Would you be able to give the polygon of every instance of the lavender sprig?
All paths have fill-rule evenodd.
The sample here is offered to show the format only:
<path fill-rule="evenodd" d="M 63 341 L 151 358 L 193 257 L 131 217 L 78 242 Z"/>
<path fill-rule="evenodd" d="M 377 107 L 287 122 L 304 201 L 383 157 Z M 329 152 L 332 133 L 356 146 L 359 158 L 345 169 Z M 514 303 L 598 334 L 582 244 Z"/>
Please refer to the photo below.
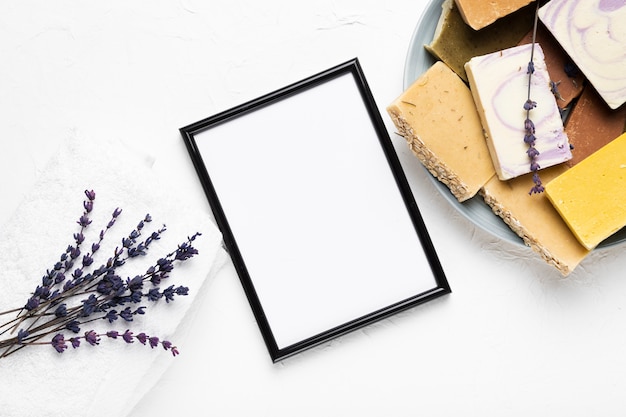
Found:
<path fill-rule="evenodd" d="M 152 349 L 161 345 L 164 350 L 171 352 L 173 356 L 177 356 L 179 352 L 177 347 L 167 340 L 161 340 L 155 336 L 150 336 L 143 332 L 136 335 L 128 329 L 123 333 L 121 333 L 115 330 L 111 330 L 104 333 L 98 333 L 93 330 L 86 331 L 83 336 L 76 336 L 66 339 L 63 333 L 57 333 L 52 339 L 51 343 L 32 342 L 33 345 L 40 344 L 51 344 L 54 349 L 59 353 L 63 353 L 68 347 L 68 343 L 75 349 L 80 347 L 83 340 L 92 346 L 98 346 L 102 338 L 116 339 L 120 338 L 128 344 L 134 343 L 135 339 L 143 345 L 149 345 Z"/>
<path fill-rule="evenodd" d="M 145 315 L 146 305 L 137 305 L 143 301 L 154 302 L 163 299 L 168 303 L 173 302 L 177 296 L 188 296 L 188 287 L 171 285 L 162 291 L 158 285 L 168 278 L 177 263 L 184 262 L 199 253 L 192 243 L 201 233 L 194 234 L 174 250 L 158 260 L 142 274 L 124 279 L 118 275 L 117 268 L 140 256 L 146 256 L 152 243 L 160 238 L 166 226 L 148 234 L 147 238 L 141 240 L 147 224 L 153 220 L 149 214 L 145 216 L 113 252 L 106 262 L 95 268 L 94 257 L 98 252 L 107 232 L 112 228 L 122 211 L 116 208 L 105 228 L 101 230 L 97 240 L 91 244 L 91 251 L 82 254 L 85 238 L 84 232 L 92 222 L 90 215 L 94 207 L 95 193 L 92 189 L 84 192 L 87 198 L 83 203 L 84 210 L 77 222 L 81 229 L 73 235 L 73 243 L 67 247 L 54 267 L 48 270 L 23 307 L 6 311 L 0 315 L 17 313 L 16 317 L 0 325 L 0 336 L 7 334 L 11 335 L 0 342 L 0 359 L 27 346 L 49 344 L 59 352 L 63 352 L 67 346 L 62 331 L 69 331 L 76 334 L 80 333 L 81 326 L 91 322 L 104 320 L 109 323 L 117 321 L 132 322 L 136 316 Z M 101 336 L 116 338 L 118 332 L 112 331 L 101 334 L 89 329 L 83 336 L 67 339 L 76 348 L 82 339 L 93 345 L 97 344 Z M 176 356 L 179 351 L 168 341 L 159 342 L 159 338 L 150 338 L 143 333 L 133 336 L 142 343 L 159 343 Z M 128 329 L 121 337 L 130 344 L 132 333 Z M 49 343 L 41 340 L 53 336 Z"/>
<path fill-rule="evenodd" d="M 535 71 L 534 64 L 534 52 L 536 40 L 536 36 L 538 20 L 539 1 L 537 3 L 534 20 L 531 49 L 531 55 L 527 70 L 528 78 L 528 88 L 527 99 L 523 106 L 526 113 L 526 118 L 524 122 L 524 141 L 528 146 L 527 154 L 530 160 L 530 169 L 533 174 L 533 181 L 535 185 L 530 189 L 529 194 L 540 193 L 544 191 L 544 187 L 538 173 L 541 167 L 537 162 L 537 158 L 540 154 L 535 145 L 536 138 L 535 135 L 535 126 L 530 117 L 530 111 L 536 107 L 537 103 L 531 99 L 531 87 L 532 77 Z"/>

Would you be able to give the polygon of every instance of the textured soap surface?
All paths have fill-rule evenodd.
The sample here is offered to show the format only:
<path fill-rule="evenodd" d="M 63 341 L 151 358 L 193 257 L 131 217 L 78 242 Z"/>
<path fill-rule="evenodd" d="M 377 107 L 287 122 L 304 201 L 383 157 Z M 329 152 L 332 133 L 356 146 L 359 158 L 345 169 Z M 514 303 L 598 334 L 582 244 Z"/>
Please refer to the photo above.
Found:
<path fill-rule="evenodd" d="M 535 9 L 532 5 L 523 8 L 499 20 L 479 31 L 472 29 L 462 18 L 454 0 L 445 0 L 442 5 L 442 11 L 432 42 L 425 46 L 426 50 L 438 59 L 443 61 L 465 81 L 467 81 L 464 65 L 474 56 L 486 54 L 511 47 L 517 45 L 529 30 L 534 14 Z"/>
<path fill-rule="evenodd" d="M 459 201 L 464 201 L 474 196 L 482 186 L 495 174 L 489 153 L 483 136 L 481 123 L 468 87 L 444 62 L 438 61 L 430 68 L 393 102 L 386 108 L 399 133 L 407 140 L 409 147 L 427 169 L 439 180 L 447 186 Z"/>
<path fill-rule="evenodd" d="M 581 71 L 576 70 L 567 72 L 565 68 L 572 68 L 573 62 L 561 46 L 550 32 L 543 25 L 539 24 L 536 33 L 536 42 L 541 45 L 543 51 L 547 69 L 551 80 L 556 84 L 556 91 L 558 95 L 557 104 L 560 108 L 565 108 L 571 104 L 573 100 L 580 96 L 582 92 L 585 80 L 584 76 Z M 533 31 L 532 28 L 518 44 L 531 44 L 533 36 Z"/>
<path fill-rule="evenodd" d="M 569 275 L 590 252 L 581 245 L 546 197 L 545 193 L 528 195 L 528 184 L 532 182 L 531 174 L 527 174 L 508 181 L 501 181 L 496 177 L 491 179 L 480 192 L 486 202 L 498 216 L 536 252 L 547 262 L 555 267 L 565 276 Z M 559 176 L 567 170 L 567 166 L 559 165 L 542 171 L 542 177 L 544 181 L 548 181 Z"/>
<path fill-rule="evenodd" d="M 455 0 L 464 19 L 469 26 L 476 30 L 481 29 L 491 24 L 497 20 L 514 12 L 534 1 L 535 0 Z"/>
<path fill-rule="evenodd" d="M 539 18 L 552 33 L 610 107 L 614 109 L 626 102 L 626 0 L 552 0 L 539 9 Z"/>
<path fill-rule="evenodd" d="M 558 177 L 547 183 L 546 188 L 546 193 L 551 202 L 560 214 L 579 241 L 588 249 L 593 249 L 601 242 L 622 228 L 626 223 L 626 155 L 626 133 L 618 137 Z"/>
<path fill-rule="evenodd" d="M 587 85 L 570 114 L 565 127 L 570 142 L 573 146 L 572 152 L 573 158 L 565 163 L 569 166 L 574 166 L 596 151 L 616 138 L 626 131 L 626 105 L 612 111 L 608 106 L 591 86 Z"/>
<path fill-rule="evenodd" d="M 529 158 L 527 154 L 528 145 L 524 141 L 526 112 L 523 106 L 528 97 L 528 78 L 527 69 L 531 54 L 532 45 L 520 45 L 506 50 L 472 58 L 465 66 L 467 72 L 471 90 L 485 131 L 488 146 L 498 177 L 504 181 L 531 172 Z M 539 44 L 535 44 L 533 63 L 535 70 L 531 82 L 531 99 L 537 102 L 537 107 L 531 110 L 530 117 L 536 128 L 536 138 L 535 148 L 540 152 L 536 161 L 542 169 L 565 162 L 572 157 L 567 136 L 564 131 L 562 119 L 554 96 L 550 89 L 550 78 L 546 68 L 543 52 Z"/>

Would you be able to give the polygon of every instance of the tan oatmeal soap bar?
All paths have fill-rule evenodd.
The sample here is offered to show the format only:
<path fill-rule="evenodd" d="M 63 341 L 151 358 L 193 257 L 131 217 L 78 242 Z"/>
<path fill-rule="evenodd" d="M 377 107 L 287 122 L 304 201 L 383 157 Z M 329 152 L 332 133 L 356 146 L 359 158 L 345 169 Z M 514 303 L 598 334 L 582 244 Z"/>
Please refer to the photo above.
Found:
<path fill-rule="evenodd" d="M 626 152 L 626 134 L 623 134 L 547 184 L 546 189 L 547 196 L 578 239 L 586 248 L 591 249 L 626 225 Z"/>
<path fill-rule="evenodd" d="M 481 29 L 491 24 L 497 20 L 514 12 L 534 1 L 535 0 L 455 0 L 463 18 L 469 26 L 476 30 Z M 529 26 L 533 23 L 530 21 Z"/>
<path fill-rule="evenodd" d="M 438 61 L 393 102 L 386 108 L 399 133 L 407 140 L 412 151 L 433 176 L 446 185 L 459 201 L 464 201 L 474 196 L 478 191 L 495 173 L 482 131 L 482 126 L 471 93 L 465 83 L 444 62 Z"/>
<path fill-rule="evenodd" d="M 544 261 L 558 269 L 563 276 L 569 275 L 582 261 L 589 254 L 589 250 L 582 246 L 559 214 L 554 208 L 544 193 L 528 196 L 528 184 L 532 182 L 531 174 L 527 174 L 508 181 L 501 181 L 496 177 L 492 178 L 483 188 L 480 192 L 488 206 L 490 206 L 495 214 L 502 218 L 507 225 L 535 252 L 539 254 Z M 567 171 L 568 167 L 563 164 L 542 170 L 541 179 L 547 183 Z"/>

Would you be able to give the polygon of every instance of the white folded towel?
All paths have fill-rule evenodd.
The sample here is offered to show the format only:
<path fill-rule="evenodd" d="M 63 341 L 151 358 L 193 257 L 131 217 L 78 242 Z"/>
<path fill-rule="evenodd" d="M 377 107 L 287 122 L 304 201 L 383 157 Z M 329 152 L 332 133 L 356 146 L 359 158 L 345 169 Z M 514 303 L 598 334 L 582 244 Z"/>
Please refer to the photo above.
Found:
<path fill-rule="evenodd" d="M 174 182 L 155 170 L 151 158 L 140 151 L 132 150 L 118 141 L 98 143 L 72 138 L 66 142 L 16 212 L 0 230 L 0 311 L 23 306 L 47 270 L 51 269 L 80 227 L 76 222 L 83 212 L 84 189 L 93 189 L 96 194 L 92 215 L 93 221 L 86 231 L 85 248 L 89 248 L 116 208 L 123 209 L 115 225 L 107 234 L 94 264 L 101 265 L 145 215 L 150 214 L 153 221 L 146 226 L 146 232 L 167 226 L 162 238 L 151 245 L 147 256 L 131 259 L 120 271 L 123 278 L 141 274 L 159 258 L 174 250 L 196 231 L 203 234 L 194 241 L 198 255 L 176 266 L 161 290 L 172 284 L 189 286 L 189 295 L 177 297 L 171 304 L 162 299 L 154 303 L 145 301 L 146 315 L 135 317 L 133 322 L 93 323 L 96 329 L 141 332 L 171 341 L 184 356 L 185 322 L 193 318 L 190 312 L 194 301 L 199 302 L 211 279 L 227 257 L 221 246 L 221 235 L 214 224 L 207 205 L 197 206 L 205 197 L 181 192 Z M 158 380 L 169 364 L 175 366 L 177 358 L 160 346 L 153 349 L 136 341 L 131 344 L 103 337 L 98 346 L 91 346 L 83 340 L 78 349 L 70 347 L 60 355 L 51 345 L 29 346 L 0 360 L 0 416 L 124 416 Z M 179 155 L 178 160 L 170 161 L 172 171 L 192 162 Z M 0 323 L 4 323 L 10 316 L 2 315 Z M 66 339 L 74 335 L 66 331 Z"/>

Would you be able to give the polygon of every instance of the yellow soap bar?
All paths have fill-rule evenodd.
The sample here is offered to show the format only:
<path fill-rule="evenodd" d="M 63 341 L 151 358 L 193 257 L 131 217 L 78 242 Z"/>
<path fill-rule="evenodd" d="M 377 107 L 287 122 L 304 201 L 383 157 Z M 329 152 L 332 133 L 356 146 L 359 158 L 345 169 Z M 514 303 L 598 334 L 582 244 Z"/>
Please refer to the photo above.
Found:
<path fill-rule="evenodd" d="M 536 0 L 455 0 L 463 18 L 469 26 L 476 30 L 482 29 L 499 19 L 512 13 Z"/>
<path fill-rule="evenodd" d="M 588 249 L 593 249 L 601 242 L 622 228 L 626 223 L 626 132 L 592 154 L 560 176 L 547 183 L 545 189 L 549 199 L 581 243 Z"/>
<path fill-rule="evenodd" d="M 486 202 L 499 217 L 530 247 L 548 263 L 558 269 L 564 277 L 569 275 L 590 252 L 580 244 L 548 199 L 545 193 L 529 195 L 528 190 L 528 184 L 532 182 L 532 174 L 527 174 L 507 181 L 502 181 L 495 177 L 490 180 L 480 192 Z M 541 170 L 541 178 L 545 183 L 561 175 L 569 168 L 563 164 Z"/>
<path fill-rule="evenodd" d="M 478 191 L 495 173 L 483 132 L 482 126 L 470 90 L 457 74 L 439 60 L 419 78 L 391 104 L 386 108 L 400 135 L 406 139 L 412 151 L 433 176 L 445 184 L 459 201 L 464 201 L 474 196 Z"/>

